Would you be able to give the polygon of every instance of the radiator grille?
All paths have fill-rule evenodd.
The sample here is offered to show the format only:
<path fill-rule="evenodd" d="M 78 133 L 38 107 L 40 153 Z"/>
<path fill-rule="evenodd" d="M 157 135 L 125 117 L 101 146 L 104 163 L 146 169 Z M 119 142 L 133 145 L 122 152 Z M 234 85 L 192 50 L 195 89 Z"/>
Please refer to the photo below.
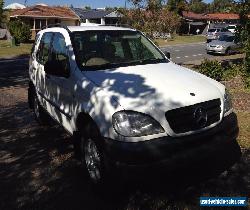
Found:
<path fill-rule="evenodd" d="M 172 130 L 176 133 L 183 133 L 185 132 L 198 130 L 202 128 L 206 127 L 220 120 L 221 106 L 220 98 L 208 101 L 189 106 L 179 108 L 168 111 L 165 114 L 167 120 Z M 207 119 L 203 119 L 205 114 Z M 202 114 L 203 118 L 199 116 L 201 116 Z"/>

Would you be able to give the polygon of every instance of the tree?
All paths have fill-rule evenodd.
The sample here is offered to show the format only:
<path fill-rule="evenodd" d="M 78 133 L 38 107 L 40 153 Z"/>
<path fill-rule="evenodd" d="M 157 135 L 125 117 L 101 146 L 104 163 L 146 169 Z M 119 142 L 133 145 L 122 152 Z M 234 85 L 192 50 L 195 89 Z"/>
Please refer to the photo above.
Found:
<path fill-rule="evenodd" d="M 187 11 L 188 9 L 188 4 L 186 0 L 168 0 L 167 4 L 167 8 L 171 11 L 175 12 L 180 15 L 182 14 L 182 11 Z"/>
<path fill-rule="evenodd" d="M 142 7 L 143 1 L 144 0 L 129 0 L 127 1 L 131 2 L 135 9 L 136 7 L 137 9 Z"/>
<path fill-rule="evenodd" d="M 91 10 L 91 7 L 89 6 L 85 6 L 84 9 L 89 10 Z"/>
<path fill-rule="evenodd" d="M 250 13 L 250 9 L 249 0 L 241 0 L 241 1 L 237 3 L 238 12 L 240 19 L 240 25 L 237 26 L 236 33 L 236 39 L 238 39 L 241 43 L 243 45 L 245 54 L 246 54 L 244 62 L 244 66 L 246 74 L 246 83 L 249 88 L 250 86 L 250 20 L 248 17 L 248 16 Z"/>
<path fill-rule="evenodd" d="M 228 13 L 233 9 L 234 5 L 234 4 L 233 0 L 214 0 L 209 6 L 209 11 L 214 13 L 215 12 L 224 12 Z"/>
<path fill-rule="evenodd" d="M 207 4 L 205 3 L 201 0 L 191 0 L 189 6 L 189 10 L 196 13 L 205 13 L 207 10 Z"/>
<path fill-rule="evenodd" d="M 18 43 L 26 42 L 31 39 L 31 34 L 30 27 L 24 23 L 18 20 L 14 20 L 16 21 L 10 21 L 8 24 L 8 28 L 12 36 L 15 38 L 17 44 Z"/>
<path fill-rule="evenodd" d="M 142 1 L 136 1 L 134 5 L 134 9 L 126 10 L 123 11 L 124 16 L 125 20 L 123 22 L 127 23 L 133 27 L 146 33 L 149 37 L 154 38 L 155 33 L 156 34 L 160 34 L 173 33 L 177 29 L 180 24 L 180 17 L 174 12 L 169 11 L 167 8 L 162 6 L 163 1 L 153 0 L 148 0 L 146 5 L 145 8 L 142 8 Z"/>
<path fill-rule="evenodd" d="M 3 10 L 4 5 L 4 1 L 2 0 L 0 0 L 0 27 L 3 27 L 3 24 L 6 23 L 6 15 L 4 13 L 4 8 Z"/>

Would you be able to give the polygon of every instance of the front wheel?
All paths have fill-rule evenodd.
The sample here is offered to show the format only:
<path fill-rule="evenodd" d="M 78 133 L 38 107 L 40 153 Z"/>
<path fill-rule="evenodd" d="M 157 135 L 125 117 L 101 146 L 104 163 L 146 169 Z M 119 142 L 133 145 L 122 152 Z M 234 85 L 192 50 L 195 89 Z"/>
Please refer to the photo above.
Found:
<path fill-rule="evenodd" d="M 101 156 L 100 152 L 97 147 L 97 146 L 93 140 L 89 138 L 88 138 L 84 144 L 84 160 L 90 179 L 96 184 L 101 182 L 102 178 L 102 168 Z"/>
<path fill-rule="evenodd" d="M 225 55 L 230 55 L 231 53 L 231 49 L 229 48 L 228 47 L 225 51 Z"/>
<path fill-rule="evenodd" d="M 81 136 L 81 141 L 80 145 L 81 151 L 81 161 L 85 171 L 87 172 L 87 175 L 91 183 L 95 189 L 96 190 L 101 190 L 107 182 L 105 170 L 105 166 L 103 156 L 100 148 L 97 143 L 97 140 L 92 137 L 91 135 L 86 135 L 86 134 Z"/>
<path fill-rule="evenodd" d="M 48 123 L 49 118 L 47 114 L 40 104 L 39 100 L 36 94 L 34 94 L 33 97 L 33 108 L 35 116 L 36 119 L 39 124 L 43 125 L 47 125 Z"/>

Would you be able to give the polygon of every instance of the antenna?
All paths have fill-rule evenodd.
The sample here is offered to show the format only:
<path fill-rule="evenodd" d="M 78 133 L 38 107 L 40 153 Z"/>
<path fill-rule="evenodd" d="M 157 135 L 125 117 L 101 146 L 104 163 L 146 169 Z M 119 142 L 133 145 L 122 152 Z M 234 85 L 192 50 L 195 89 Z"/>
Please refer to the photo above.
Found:
<path fill-rule="evenodd" d="M 27 6 L 27 0 L 25 0 L 24 3 L 25 6 Z"/>

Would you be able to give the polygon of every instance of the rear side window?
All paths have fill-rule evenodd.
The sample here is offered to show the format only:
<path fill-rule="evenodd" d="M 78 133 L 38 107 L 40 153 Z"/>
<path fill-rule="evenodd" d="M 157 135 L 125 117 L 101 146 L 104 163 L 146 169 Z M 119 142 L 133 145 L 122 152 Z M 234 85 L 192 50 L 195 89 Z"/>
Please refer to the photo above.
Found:
<path fill-rule="evenodd" d="M 50 33 L 45 33 L 42 38 L 40 42 L 40 43 L 37 54 L 37 61 L 41 64 L 43 65 L 48 61 L 50 52 L 50 47 L 53 34 L 54 33 L 48 32 Z"/>

